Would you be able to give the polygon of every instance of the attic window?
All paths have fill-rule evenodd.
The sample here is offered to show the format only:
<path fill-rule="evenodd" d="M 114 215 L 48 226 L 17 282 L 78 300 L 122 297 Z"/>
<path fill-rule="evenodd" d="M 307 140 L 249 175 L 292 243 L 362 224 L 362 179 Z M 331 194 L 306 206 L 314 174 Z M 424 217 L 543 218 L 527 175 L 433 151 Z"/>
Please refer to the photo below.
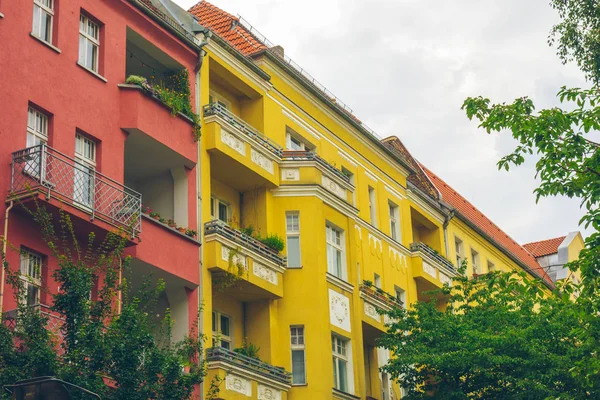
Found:
<path fill-rule="evenodd" d="M 313 145 L 296 132 L 290 128 L 286 126 L 286 150 L 293 151 L 310 151 L 314 150 L 315 146 Z"/>

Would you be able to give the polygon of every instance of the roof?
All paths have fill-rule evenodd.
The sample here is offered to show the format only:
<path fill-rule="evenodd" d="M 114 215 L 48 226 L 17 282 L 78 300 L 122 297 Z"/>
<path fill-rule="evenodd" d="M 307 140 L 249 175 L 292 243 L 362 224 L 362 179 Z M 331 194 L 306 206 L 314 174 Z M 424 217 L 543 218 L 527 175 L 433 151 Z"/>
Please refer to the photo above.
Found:
<path fill-rule="evenodd" d="M 524 244 L 523 247 L 529 251 L 534 257 L 542 257 L 551 254 L 558 253 L 558 248 L 567 236 L 560 237 L 539 241 Z"/>
<path fill-rule="evenodd" d="M 201 1 L 188 10 L 189 12 L 197 18 L 203 26 L 208 28 L 244 55 L 248 56 L 262 50 L 266 50 L 268 48 L 245 28 L 240 23 L 239 18 L 234 16 L 219 8 L 205 1 Z"/>
<path fill-rule="evenodd" d="M 408 181 L 414 185 L 424 193 L 434 200 L 439 200 L 439 193 L 437 189 L 428 178 L 418 162 L 413 157 L 398 137 L 392 136 L 381 140 L 381 141 L 386 147 L 408 162 L 415 172 L 410 174 L 407 178 Z"/>
<path fill-rule="evenodd" d="M 478 228 L 506 251 L 516 257 L 520 262 L 528 267 L 532 273 L 543 279 L 548 283 L 553 285 L 552 280 L 535 258 L 529 251 L 519 244 L 503 231 L 471 203 L 430 170 L 423 166 L 424 171 L 433 184 L 437 187 L 441 194 L 443 200 L 453 207 L 458 213 L 474 226 Z"/>

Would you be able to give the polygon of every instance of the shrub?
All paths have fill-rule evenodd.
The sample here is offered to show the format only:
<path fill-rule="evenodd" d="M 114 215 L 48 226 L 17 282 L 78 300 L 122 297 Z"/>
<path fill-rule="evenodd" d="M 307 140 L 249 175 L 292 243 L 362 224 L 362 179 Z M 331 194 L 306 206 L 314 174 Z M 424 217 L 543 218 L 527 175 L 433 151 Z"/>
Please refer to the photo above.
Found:
<path fill-rule="evenodd" d="M 278 252 L 282 252 L 283 251 L 285 247 L 285 243 L 282 237 L 274 233 L 273 234 L 269 234 L 265 237 L 264 238 L 260 238 L 259 241 L 266 245 L 268 247 Z"/>

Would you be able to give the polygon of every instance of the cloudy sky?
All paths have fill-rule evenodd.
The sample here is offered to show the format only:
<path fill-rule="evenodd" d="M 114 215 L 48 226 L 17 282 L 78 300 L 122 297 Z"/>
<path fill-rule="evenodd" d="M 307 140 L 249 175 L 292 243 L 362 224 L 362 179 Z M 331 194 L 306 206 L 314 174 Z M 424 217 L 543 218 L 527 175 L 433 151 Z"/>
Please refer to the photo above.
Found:
<path fill-rule="evenodd" d="M 572 66 L 563 66 L 547 43 L 548 32 L 558 19 L 548 0 L 368 0 L 304 0 L 300 1 L 264 0 L 212 0 L 213 4 L 235 15 L 240 14 L 273 42 L 284 46 L 285 52 L 352 108 L 355 114 L 382 137 L 398 135 L 415 157 L 439 175 L 520 243 L 563 235 L 578 228 L 578 221 L 582 214 L 577 200 L 560 198 L 542 199 L 537 205 L 532 192 L 536 185 L 533 161 L 511 172 L 497 171 L 496 161 L 512 149 L 514 143 L 509 134 L 487 135 L 459 109 L 467 96 L 483 95 L 497 102 L 510 101 L 519 96 L 529 95 L 539 108 L 556 105 L 556 93 L 562 85 L 581 86 L 585 84 L 579 71 Z M 195 0 L 174 0 L 186 9 L 195 4 Z"/>

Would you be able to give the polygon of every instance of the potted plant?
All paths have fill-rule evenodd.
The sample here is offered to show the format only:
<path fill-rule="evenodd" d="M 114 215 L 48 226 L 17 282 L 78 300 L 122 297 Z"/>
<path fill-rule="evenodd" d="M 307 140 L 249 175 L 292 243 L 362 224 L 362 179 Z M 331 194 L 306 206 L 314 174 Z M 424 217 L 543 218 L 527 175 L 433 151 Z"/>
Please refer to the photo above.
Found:
<path fill-rule="evenodd" d="M 197 235 L 197 231 L 192 229 L 186 229 L 185 234 L 186 235 L 190 237 L 195 238 Z"/>
<path fill-rule="evenodd" d="M 168 221 L 164 218 L 160 217 L 159 220 L 159 222 L 163 223 L 161 224 L 166 224 L 167 222 Z"/>
<path fill-rule="evenodd" d="M 177 228 L 177 224 L 176 223 L 173 219 L 169 219 L 167 222 L 168 226 L 172 228 Z"/>
<path fill-rule="evenodd" d="M 372 281 L 368 280 L 364 280 L 363 283 L 366 287 L 371 288 L 373 285 Z"/>
<path fill-rule="evenodd" d="M 185 234 L 186 230 L 186 228 L 182 226 L 178 226 L 180 227 L 177 227 L 177 229 L 180 233 Z"/>
<path fill-rule="evenodd" d="M 152 211 L 150 207 L 146 206 L 142 206 L 142 212 L 145 214 L 150 214 Z"/>
<path fill-rule="evenodd" d="M 160 215 L 156 212 L 152 211 L 149 213 L 150 217 L 151 217 L 158 221 L 160 219 Z"/>

